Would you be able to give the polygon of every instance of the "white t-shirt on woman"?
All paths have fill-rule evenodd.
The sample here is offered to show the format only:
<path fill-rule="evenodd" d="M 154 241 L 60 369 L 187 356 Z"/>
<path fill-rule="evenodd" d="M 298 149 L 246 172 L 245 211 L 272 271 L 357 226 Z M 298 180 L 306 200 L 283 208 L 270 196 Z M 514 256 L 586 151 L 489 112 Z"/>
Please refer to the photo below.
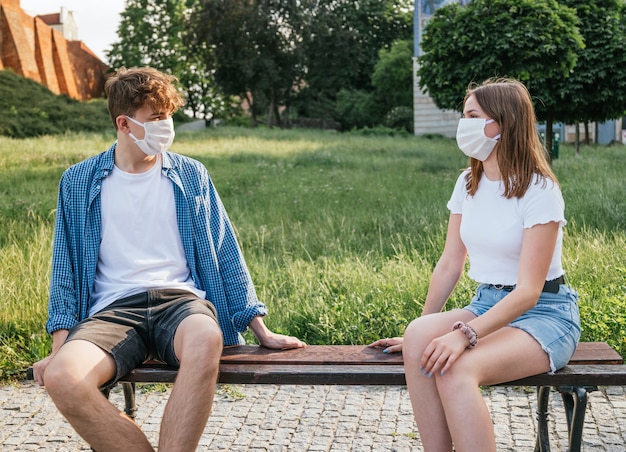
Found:
<path fill-rule="evenodd" d="M 504 197 L 504 184 L 500 181 L 491 181 L 483 174 L 476 192 L 474 196 L 468 195 L 465 186 L 469 169 L 461 174 L 457 180 L 452 196 L 447 205 L 452 214 L 462 214 L 460 230 L 461 238 L 467 250 L 470 263 L 469 277 L 480 283 L 512 285 L 517 284 L 520 256 L 524 229 L 530 228 L 538 224 L 559 222 L 559 230 L 557 240 L 546 280 L 556 279 L 564 274 L 561 261 L 562 245 L 562 229 L 566 222 L 564 215 L 564 203 L 559 186 L 553 181 L 537 175 L 533 180 L 522 198 L 512 198 L 508 199 Z"/>

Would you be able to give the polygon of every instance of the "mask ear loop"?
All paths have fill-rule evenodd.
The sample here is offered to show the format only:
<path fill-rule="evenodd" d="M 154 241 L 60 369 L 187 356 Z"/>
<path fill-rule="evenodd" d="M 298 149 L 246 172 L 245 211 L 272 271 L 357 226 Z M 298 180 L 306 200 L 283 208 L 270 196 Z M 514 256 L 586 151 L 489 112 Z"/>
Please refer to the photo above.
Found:
<path fill-rule="evenodd" d="M 485 126 L 489 124 L 493 123 L 496 121 L 493 119 L 486 119 L 485 122 Z M 492 138 L 490 139 L 497 141 L 501 136 L 501 134 L 498 134 Z M 484 134 L 484 130 L 483 128 L 483 132 Z"/>
<path fill-rule="evenodd" d="M 145 130 L 145 126 L 144 123 L 142 123 L 133 118 L 129 116 L 126 115 L 124 116 L 132 122 L 144 128 Z M 492 119 L 491 121 L 493 121 Z"/>
<path fill-rule="evenodd" d="M 142 123 L 127 115 L 124 115 L 127 119 L 136 124 L 144 128 L 145 131 L 145 125 Z M 131 132 L 129 132 L 129 136 L 135 141 L 135 143 L 142 140 L 140 140 Z"/>

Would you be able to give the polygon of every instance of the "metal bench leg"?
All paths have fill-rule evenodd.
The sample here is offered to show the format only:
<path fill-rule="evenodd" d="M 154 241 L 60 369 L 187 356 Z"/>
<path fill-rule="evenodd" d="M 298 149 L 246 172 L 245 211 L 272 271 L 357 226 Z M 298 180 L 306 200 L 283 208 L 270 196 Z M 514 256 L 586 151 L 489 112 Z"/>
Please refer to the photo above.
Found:
<path fill-rule="evenodd" d="M 569 452 L 580 452 L 582 444 L 582 435 L 586 410 L 588 399 L 588 392 L 597 390 L 597 386 L 559 386 L 557 389 L 561 394 L 566 412 L 569 438 Z"/>
<path fill-rule="evenodd" d="M 125 407 L 124 411 L 131 419 L 135 419 L 136 412 L 135 387 L 135 383 L 131 382 L 119 382 L 122 386 L 124 395 L 125 403 Z"/>
<path fill-rule="evenodd" d="M 135 387 L 135 383 L 131 382 L 118 382 L 122 387 L 124 395 L 125 403 L 125 407 L 124 411 L 130 418 L 134 420 L 136 412 Z M 101 393 L 105 396 L 105 398 L 109 399 L 111 388 L 107 389 L 101 389 Z"/>
<path fill-rule="evenodd" d="M 131 382 L 118 382 L 122 387 L 124 395 L 125 403 L 124 413 L 132 419 L 135 420 L 136 410 L 136 405 L 135 392 L 136 390 L 135 383 Z M 110 394 L 110 389 L 101 389 L 102 394 L 108 399 Z"/>
<path fill-rule="evenodd" d="M 549 386 L 537 386 L 537 435 L 535 448 L 535 452 L 550 452 L 548 427 L 547 424 L 548 406 L 551 387 Z"/>

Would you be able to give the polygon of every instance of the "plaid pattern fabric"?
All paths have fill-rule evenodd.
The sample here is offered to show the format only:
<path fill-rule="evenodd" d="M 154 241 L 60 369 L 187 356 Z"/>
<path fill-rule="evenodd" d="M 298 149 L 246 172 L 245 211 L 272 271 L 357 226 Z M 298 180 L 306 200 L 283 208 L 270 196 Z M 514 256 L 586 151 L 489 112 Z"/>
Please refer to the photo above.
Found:
<path fill-rule="evenodd" d="M 214 304 L 223 333 L 225 346 L 240 343 L 240 332 L 245 331 L 250 321 L 257 315 L 267 315 L 266 307 L 258 299 L 249 273 L 225 209 L 205 167 L 198 161 L 176 154 L 168 152 L 162 155 L 162 173 L 173 182 L 177 219 L 183 245 L 192 277 L 197 287 L 206 292 L 206 298 Z M 70 167 L 62 175 L 59 188 L 53 246 L 52 269 L 49 299 L 49 316 L 46 326 L 48 332 L 70 328 L 87 316 L 96 269 L 101 230 L 101 182 L 114 169 L 114 145 L 106 151 Z"/>

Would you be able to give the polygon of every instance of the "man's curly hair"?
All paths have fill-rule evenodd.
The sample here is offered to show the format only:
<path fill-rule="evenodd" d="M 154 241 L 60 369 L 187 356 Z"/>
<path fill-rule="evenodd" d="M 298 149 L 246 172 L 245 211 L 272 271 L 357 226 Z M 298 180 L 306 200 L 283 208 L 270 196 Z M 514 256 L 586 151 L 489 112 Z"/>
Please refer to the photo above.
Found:
<path fill-rule="evenodd" d="M 116 118 L 121 115 L 134 116 L 136 111 L 146 106 L 150 107 L 156 112 L 167 112 L 171 114 L 183 106 L 184 102 L 175 85 L 177 81 L 176 77 L 168 75 L 150 67 L 128 69 L 121 67 L 113 77 L 109 77 L 105 83 L 105 91 L 108 102 L 108 110 L 113 123 L 117 129 Z"/>

